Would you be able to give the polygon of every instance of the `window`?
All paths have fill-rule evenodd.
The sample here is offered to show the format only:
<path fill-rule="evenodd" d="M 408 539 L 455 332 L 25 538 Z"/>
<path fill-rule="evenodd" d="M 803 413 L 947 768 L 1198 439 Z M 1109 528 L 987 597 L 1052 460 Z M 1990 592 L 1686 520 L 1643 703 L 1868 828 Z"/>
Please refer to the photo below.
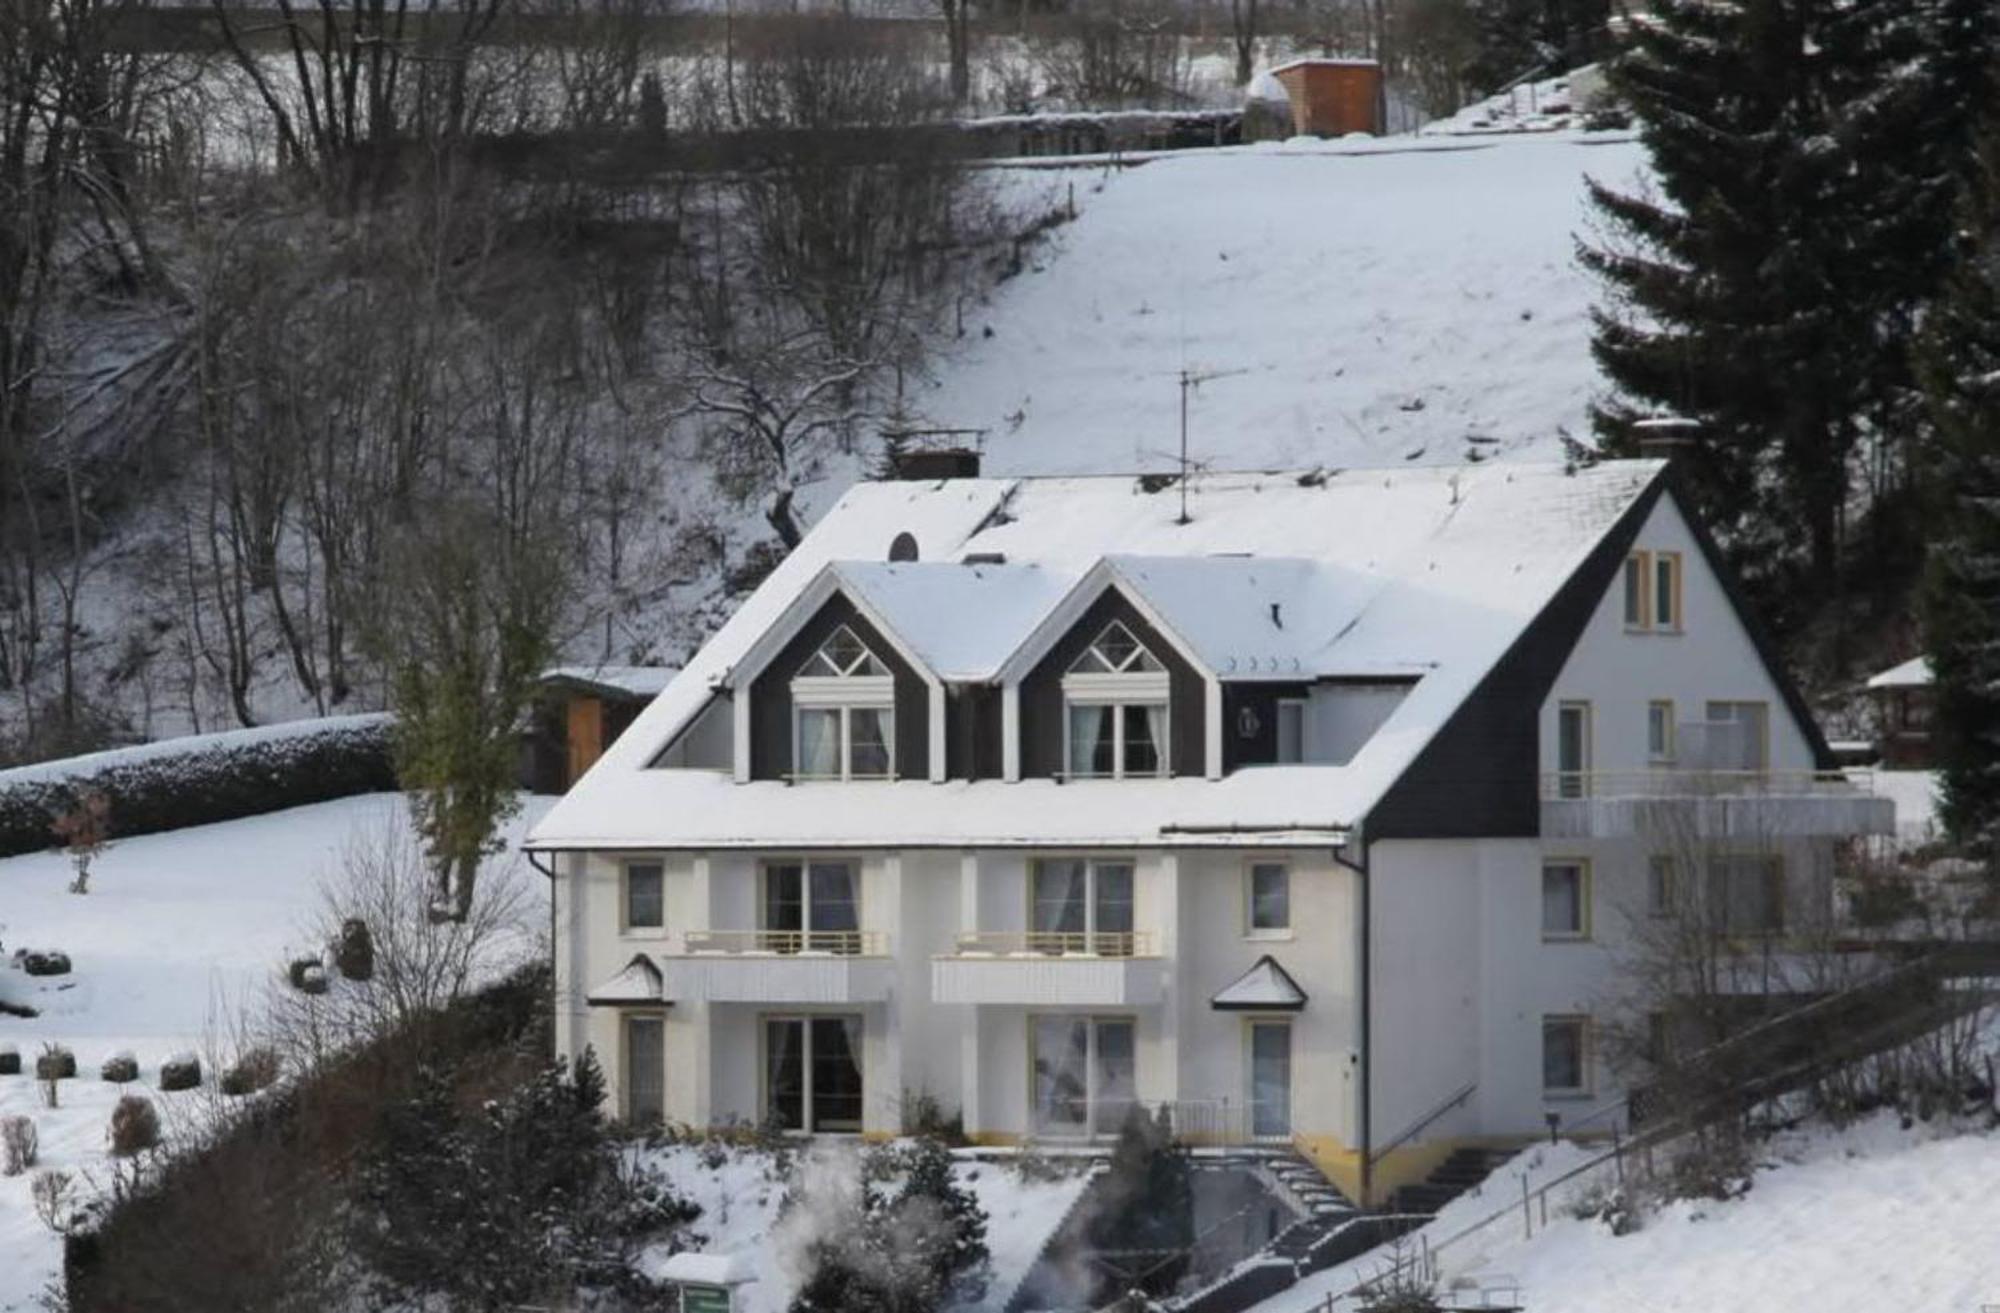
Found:
<path fill-rule="evenodd" d="M 1095 1018 L 1064 1015 L 1030 1016 L 1031 1094 L 1034 1126 L 1037 1133 L 1116 1135 L 1136 1098 L 1135 1067 L 1135 1024 L 1128 1018 Z"/>
<path fill-rule="evenodd" d="M 1679 894 L 1675 860 L 1671 856 L 1655 855 L 1649 859 L 1647 908 L 1649 916 L 1665 917 L 1674 914 Z"/>
<path fill-rule="evenodd" d="M 1581 798 L 1587 794 L 1591 752 L 1590 704 L 1586 702 L 1562 702 L 1558 708 L 1557 737 L 1557 793 L 1561 798 Z"/>
<path fill-rule="evenodd" d="M 1589 932 L 1589 865 L 1579 858 L 1545 861 L 1542 870 L 1542 937 L 1546 940 L 1567 940 L 1588 938 Z"/>
<path fill-rule="evenodd" d="M 1674 632 L 1682 628 L 1682 584 L 1681 554 L 1676 552 L 1659 552 L 1654 555 L 1652 564 L 1651 611 L 1651 627 L 1659 631 Z"/>
<path fill-rule="evenodd" d="M 1033 863 L 1030 950 L 1054 954 L 1090 954 L 1104 956 L 1129 956 L 1134 953 L 1133 864 L 1124 860 L 1044 859 Z"/>
<path fill-rule="evenodd" d="M 1645 629 L 1651 612 L 1649 589 L 1652 578 L 1651 553 L 1639 550 L 1627 558 L 1624 571 L 1624 624 L 1630 629 Z"/>
<path fill-rule="evenodd" d="M 813 1133 L 861 1131 L 863 1122 L 862 1018 L 858 1015 L 817 1015 L 809 1017 L 766 1017 L 763 1029 L 764 1059 L 764 1101 L 766 1118 L 783 1130 Z"/>
<path fill-rule="evenodd" d="M 778 953 L 821 952 L 849 955 L 860 953 L 858 880 L 850 862 L 773 862 L 763 868 L 761 949 Z"/>
<path fill-rule="evenodd" d="M 1251 1131 L 1255 1138 L 1284 1138 L 1290 1135 L 1292 1027 L 1287 1020 L 1256 1020 L 1248 1023 Z"/>
<path fill-rule="evenodd" d="M 658 1124 L 664 1120 L 664 1021 L 661 1017 L 632 1015 L 623 1018 L 623 1073 L 625 1120 L 635 1125 Z"/>
<path fill-rule="evenodd" d="M 1543 1089 L 1545 1095 L 1570 1096 L 1588 1093 L 1588 1019 L 1581 1016 L 1546 1016 L 1542 1023 L 1542 1055 Z"/>
<path fill-rule="evenodd" d="M 1298 764 L 1306 760 L 1306 701 L 1299 699 L 1279 699 L 1276 704 L 1276 763 L 1281 764 Z"/>
<path fill-rule="evenodd" d="M 1165 667 L 1119 622 L 1108 625 L 1069 669 L 1063 680 L 1066 724 L 1066 775 L 1080 778 L 1158 777 L 1167 774 L 1170 681 Z"/>
<path fill-rule="evenodd" d="M 1289 866 L 1281 862 L 1255 862 L 1250 865 L 1248 875 L 1248 931 L 1253 936 L 1280 935 L 1289 932 L 1291 928 L 1289 905 Z"/>
<path fill-rule="evenodd" d="M 797 778 L 839 780 L 892 778 L 894 771 L 894 681 L 890 671 L 847 626 L 840 626 L 800 668 L 791 685 L 794 713 L 794 773 Z"/>
<path fill-rule="evenodd" d="M 1741 701 L 1709 701 L 1706 706 L 1705 742 L 1702 763 L 1707 769 L 1730 773 L 1757 773 L 1766 770 L 1768 761 L 1767 707 L 1763 702 Z"/>
<path fill-rule="evenodd" d="M 1655 763 L 1671 762 L 1675 756 L 1674 703 L 1669 700 L 1655 700 L 1648 703 L 1647 712 L 1647 742 L 1649 759 Z"/>
<path fill-rule="evenodd" d="M 1773 854 L 1711 856 L 1707 864 L 1707 906 L 1709 922 L 1716 933 L 1733 936 L 1757 936 L 1783 933 L 1785 917 L 1785 885 L 1782 861 Z"/>
<path fill-rule="evenodd" d="M 628 862 L 623 869 L 624 901 L 624 925 L 627 930 L 661 929 L 664 925 L 663 868 L 659 862 Z"/>

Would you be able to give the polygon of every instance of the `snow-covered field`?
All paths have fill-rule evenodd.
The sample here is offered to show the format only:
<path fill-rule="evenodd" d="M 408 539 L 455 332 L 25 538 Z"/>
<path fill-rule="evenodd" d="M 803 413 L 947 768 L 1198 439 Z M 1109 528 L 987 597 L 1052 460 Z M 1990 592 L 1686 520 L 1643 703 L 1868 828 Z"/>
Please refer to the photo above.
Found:
<path fill-rule="evenodd" d="M 1471 1292 L 1517 1290 L 1521 1306 L 1543 1313 L 1709 1313 L 1730 1309 L 1775 1313 L 1977 1312 L 2000 1301 L 2000 1130 L 1921 1124 L 1905 1127 L 1886 1112 L 1842 1132 L 1818 1128 L 1785 1134 L 1765 1147 L 1750 1191 L 1734 1201 L 1677 1202 L 1657 1212 L 1636 1233 L 1615 1237 L 1603 1221 L 1575 1219 L 1552 1201 L 1545 1226 L 1537 1208 L 1533 1239 L 1526 1238 L 1518 1203 L 1523 1169 L 1534 1183 L 1554 1178 L 1587 1158 L 1574 1144 L 1535 1150 L 1490 1177 L 1481 1194 L 1459 1199 L 1422 1233 L 1433 1245 L 1512 1201 L 1514 1213 L 1439 1255 L 1446 1285 L 1459 1282 L 1470 1305 L 1483 1296 Z M 1258 1313 L 1323 1313 L 1327 1297 L 1381 1271 L 1383 1262 L 1367 1260 L 1327 1271 L 1256 1307 Z"/>
<path fill-rule="evenodd" d="M 1641 168 L 1642 149 L 1626 136 L 1567 132 L 1531 136 L 1282 143 L 1168 155 L 1136 167 L 1010 171 L 1004 185 L 1019 198 L 1074 199 L 1080 217 L 1057 230 L 1030 270 L 999 287 L 990 305 L 966 310 L 964 344 L 920 403 L 936 424 L 984 430 L 989 472 L 1026 474 L 1174 468 L 1179 440 L 1180 370 L 1205 377 L 1189 394 L 1190 456 L 1213 468 L 1380 464 L 1522 454 L 1559 459 L 1561 433 L 1588 438 L 1587 405 L 1601 384 L 1588 350 L 1588 310 L 1597 290 L 1574 260 L 1574 240 L 1589 228 L 1584 175 L 1626 186 Z"/>
<path fill-rule="evenodd" d="M 375 795 L 122 841 L 96 860 L 87 896 L 65 892 L 73 871 L 57 851 L 0 860 L 0 944 L 65 950 L 73 958 L 73 988 L 32 998 L 42 1015 L 28 1020 L 0 1015 L 0 1044 L 16 1043 L 29 1073 L 43 1041 L 61 1042 L 76 1053 L 78 1078 L 60 1083 L 60 1108 L 45 1109 L 31 1075 L 0 1076 L 0 1115 L 27 1113 L 38 1125 L 42 1166 L 105 1175 L 105 1130 L 110 1110 L 120 1093 L 139 1092 L 159 1102 L 165 1122 L 194 1111 L 199 1094 L 161 1095 L 156 1086 L 160 1061 L 177 1051 L 226 1048 L 229 1029 L 275 979 L 289 948 L 311 949 L 304 932 L 320 904 L 321 888 L 349 843 L 406 831 L 407 815 L 400 795 Z M 33 1215 L 27 1176 L 0 1179 L 0 1311 L 28 1308 L 60 1266 L 58 1239 Z M 512 852 L 520 837 L 551 800 L 530 799 L 508 827 L 509 854 L 487 868 L 486 885 L 515 884 L 525 898 L 524 946 L 546 921 L 546 882 Z M 97 1078 L 102 1058 L 125 1048 L 139 1063 L 140 1081 L 122 1089 Z"/>

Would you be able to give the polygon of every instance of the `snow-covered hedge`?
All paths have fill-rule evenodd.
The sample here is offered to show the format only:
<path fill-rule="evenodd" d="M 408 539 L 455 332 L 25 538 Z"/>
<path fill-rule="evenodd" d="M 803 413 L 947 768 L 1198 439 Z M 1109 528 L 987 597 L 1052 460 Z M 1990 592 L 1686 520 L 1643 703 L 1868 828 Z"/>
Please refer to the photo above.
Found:
<path fill-rule="evenodd" d="M 114 838 L 217 822 L 396 787 L 390 751 L 390 719 L 385 713 L 324 719 L 171 740 L 0 771 L 0 857 L 54 847 L 53 821 L 93 789 L 109 799 L 109 828 Z"/>

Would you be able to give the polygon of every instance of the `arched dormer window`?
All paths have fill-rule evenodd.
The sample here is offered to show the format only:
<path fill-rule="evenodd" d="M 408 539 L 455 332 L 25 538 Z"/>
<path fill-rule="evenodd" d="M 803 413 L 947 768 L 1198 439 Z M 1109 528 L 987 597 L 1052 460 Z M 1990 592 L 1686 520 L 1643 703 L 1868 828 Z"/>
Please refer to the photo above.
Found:
<path fill-rule="evenodd" d="M 795 775 L 799 779 L 822 780 L 888 779 L 894 776 L 894 684 L 890 670 L 847 626 L 838 627 L 800 668 L 791 682 Z"/>
<path fill-rule="evenodd" d="M 1105 627 L 1064 675 L 1063 684 L 1067 732 L 1066 774 L 1073 778 L 1111 778 L 1162 777 L 1168 773 L 1167 748 L 1170 699 L 1169 675 L 1163 664 L 1121 623 L 1115 621 Z"/>

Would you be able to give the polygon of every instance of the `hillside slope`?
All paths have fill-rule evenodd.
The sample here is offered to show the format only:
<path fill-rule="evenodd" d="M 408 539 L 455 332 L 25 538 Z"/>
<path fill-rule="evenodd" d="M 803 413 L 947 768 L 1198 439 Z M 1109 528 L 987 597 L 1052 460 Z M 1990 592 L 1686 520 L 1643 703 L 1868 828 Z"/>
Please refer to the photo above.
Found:
<path fill-rule="evenodd" d="M 967 312 L 965 342 L 921 404 L 938 424 L 985 430 L 989 470 L 1000 474 L 1171 469 L 1179 441 L 1179 370 L 1211 375 L 1190 397 L 1191 457 L 1216 468 L 1442 462 L 1493 454 L 1560 456 L 1559 433 L 1587 436 L 1586 406 L 1601 382 L 1588 351 L 1588 309 L 1598 291 L 1574 260 L 1574 239 L 1588 230 L 1584 175 L 1624 185 L 1639 171 L 1642 147 L 1625 135 L 1561 133 L 1517 137 L 1280 144 L 1172 155 L 1129 169 L 1071 168 L 1015 180 L 1074 197 L 1080 213 L 1025 275 L 1002 285 L 982 313 Z"/>

